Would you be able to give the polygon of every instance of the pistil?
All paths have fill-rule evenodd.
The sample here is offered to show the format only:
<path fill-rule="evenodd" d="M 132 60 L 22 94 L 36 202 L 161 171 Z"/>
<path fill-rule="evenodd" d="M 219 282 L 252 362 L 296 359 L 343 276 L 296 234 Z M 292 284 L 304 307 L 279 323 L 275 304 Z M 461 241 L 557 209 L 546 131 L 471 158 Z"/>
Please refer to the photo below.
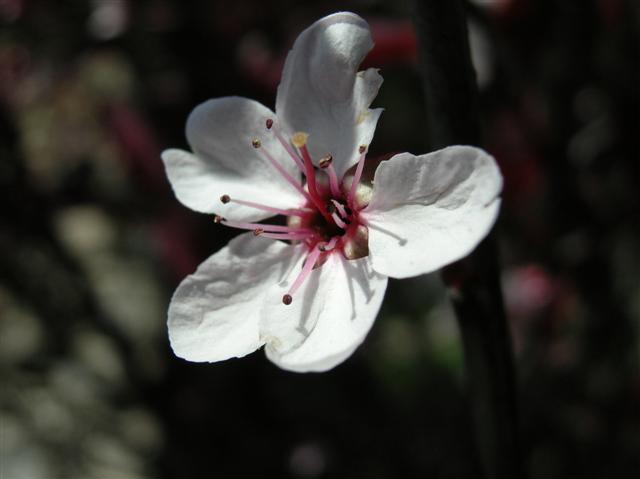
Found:
<path fill-rule="evenodd" d="M 307 186 L 309 193 L 309 197 L 320 213 L 324 216 L 327 221 L 331 221 L 330 218 L 331 218 L 326 209 L 324 202 L 318 193 L 314 167 L 310 155 L 306 146 L 308 135 L 302 132 L 297 132 L 292 137 L 292 143 L 300 152 L 304 161 L 305 175 L 307 179 Z"/>
<path fill-rule="evenodd" d="M 300 132 L 293 134 L 292 141 L 293 144 L 300 152 L 304 162 L 304 171 L 307 178 L 307 186 L 312 197 L 319 198 L 315 177 L 315 173 L 314 166 L 306 145 L 308 137 L 307 133 Z"/>

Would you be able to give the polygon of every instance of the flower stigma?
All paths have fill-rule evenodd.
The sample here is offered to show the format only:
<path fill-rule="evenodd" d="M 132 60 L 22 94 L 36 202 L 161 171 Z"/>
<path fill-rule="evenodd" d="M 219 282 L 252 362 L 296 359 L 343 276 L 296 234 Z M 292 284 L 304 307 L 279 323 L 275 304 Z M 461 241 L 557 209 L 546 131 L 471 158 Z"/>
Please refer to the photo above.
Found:
<path fill-rule="evenodd" d="M 341 254 L 346 260 L 353 260 L 368 256 L 368 230 L 366 221 L 359 213 L 369 204 L 366 195 L 358 195 L 358 188 L 361 184 L 367 145 L 358 146 L 358 160 L 353 176 L 344 175 L 340 179 L 333 165 L 333 156 L 328 154 L 319 159 L 315 165 L 307 146 L 309 133 L 297 132 L 290 136 L 289 143 L 272 118 L 265 121 L 267 131 L 277 139 L 299 171 L 297 175 L 291 175 L 265 147 L 259 138 L 251 139 L 251 145 L 260 151 L 265 160 L 305 199 L 302 207 L 290 209 L 284 209 L 223 194 L 219 200 L 224 204 L 235 204 L 267 212 L 285 218 L 284 224 L 270 224 L 232 221 L 218 215 L 214 216 L 214 221 L 229 227 L 253 231 L 255 236 L 301 244 L 306 250 L 302 268 L 282 298 L 283 304 L 288 305 L 293 302 L 293 295 L 313 270 L 323 265 L 331 254 Z"/>

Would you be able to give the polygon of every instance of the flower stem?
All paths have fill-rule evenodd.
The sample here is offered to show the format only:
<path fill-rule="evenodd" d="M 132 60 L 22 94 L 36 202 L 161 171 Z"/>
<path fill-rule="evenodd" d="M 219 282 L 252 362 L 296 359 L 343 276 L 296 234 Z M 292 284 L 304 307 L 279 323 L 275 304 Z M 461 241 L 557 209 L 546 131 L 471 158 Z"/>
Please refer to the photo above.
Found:
<path fill-rule="evenodd" d="M 443 272 L 443 279 L 452 292 L 452 300 L 461 332 L 465 356 L 466 379 L 475 429 L 475 437 L 482 475 L 486 479 L 518 479 L 523 477 L 519 451 L 514 367 L 509 332 L 502 300 L 495 233 L 491 233 L 468 257 L 445 268 Z M 474 71 L 471 62 L 466 21 L 462 0 L 413 0 L 414 15 L 423 79 L 427 118 L 426 136 L 429 151 L 456 144 L 481 145 L 477 90 Z"/>

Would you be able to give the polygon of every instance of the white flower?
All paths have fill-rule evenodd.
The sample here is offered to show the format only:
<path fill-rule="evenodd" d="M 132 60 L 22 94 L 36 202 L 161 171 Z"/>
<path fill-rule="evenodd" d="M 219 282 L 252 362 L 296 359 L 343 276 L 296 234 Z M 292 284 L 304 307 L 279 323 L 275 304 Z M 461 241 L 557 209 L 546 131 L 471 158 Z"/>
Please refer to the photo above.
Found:
<path fill-rule="evenodd" d="M 237 97 L 214 98 L 196 107 L 187 121 L 186 134 L 193 153 L 171 148 L 162 154 L 170 182 L 179 201 L 196 211 L 215 214 L 218 223 L 247 230 L 205 261 L 179 285 L 170 303 L 168 325 L 171 344 L 176 355 L 192 361 L 218 361 L 249 354 L 264 345 L 268 358 L 282 368 L 295 371 L 325 371 L 349 357 L 369 332 L 382 301 L 388 277 L 403 278 L 431 272 L 468 254 L 491 229 L 499 209 L 502 178 L 492 157 L 480 149 L 458 145 L 425 155 L 399 154 L 379 164 L 372 186 L 361 181 L 366 152 L 382 109 L 368 109 L 383 81 L 376 69 L 356 70 L 373 45 L 367 23 L 353 13 L 338 13 L 319 20 L 299 36 L 287 58 L 277 94 L 275 113 L 255 101 Z M 254 223 L 275 215 L 285 215 L 288 221 L 273 225 Z"/>

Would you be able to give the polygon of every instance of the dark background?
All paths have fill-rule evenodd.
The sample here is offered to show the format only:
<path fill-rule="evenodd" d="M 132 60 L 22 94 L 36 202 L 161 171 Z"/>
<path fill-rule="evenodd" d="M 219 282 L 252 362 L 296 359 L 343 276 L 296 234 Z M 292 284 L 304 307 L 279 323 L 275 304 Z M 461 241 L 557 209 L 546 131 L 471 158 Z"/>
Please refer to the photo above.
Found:
<path fill-rule="evenodd" d="M 371 153 L 424 152 L 424 116 L 409 3 L 378 0 L 339 1 L 59 1 L 0 0 L 0 478 L 176 478 L 269 476 L 301 478 L 477 478 L 458 329 L 438 275 L 391 282 L 383 308 L 365 344 L 349 360 L 329 373 L 300 375 L 279 370 L 260 353 L 218 364 L 192 364 L 173 357 L 166 336 L 166 307 L 177 283 L 236 233 L 178 204 L 170 189 L 158 154 L 166 147 L 185 147 L 184 124 L 190 109 L 208 97 L 247 95 L 273 108 L 282 63 L 297 34 L 320 17 L 337 10 L 354 10 L 370 22 L 376 45 L 364 65 L 380 67 L 385 82 L 374 106 L 385 107 Z M 471 39 L 480 88 L 485 147 L 496 157 L 506 179 L 499 229 L 503 285 L 515 351 L 525 470 L 532 479 L 636 478 L 640 467 L 640 224 L 639 175 L 640 3 L 633 0 L 478 0 L 469 4 Z"/>

